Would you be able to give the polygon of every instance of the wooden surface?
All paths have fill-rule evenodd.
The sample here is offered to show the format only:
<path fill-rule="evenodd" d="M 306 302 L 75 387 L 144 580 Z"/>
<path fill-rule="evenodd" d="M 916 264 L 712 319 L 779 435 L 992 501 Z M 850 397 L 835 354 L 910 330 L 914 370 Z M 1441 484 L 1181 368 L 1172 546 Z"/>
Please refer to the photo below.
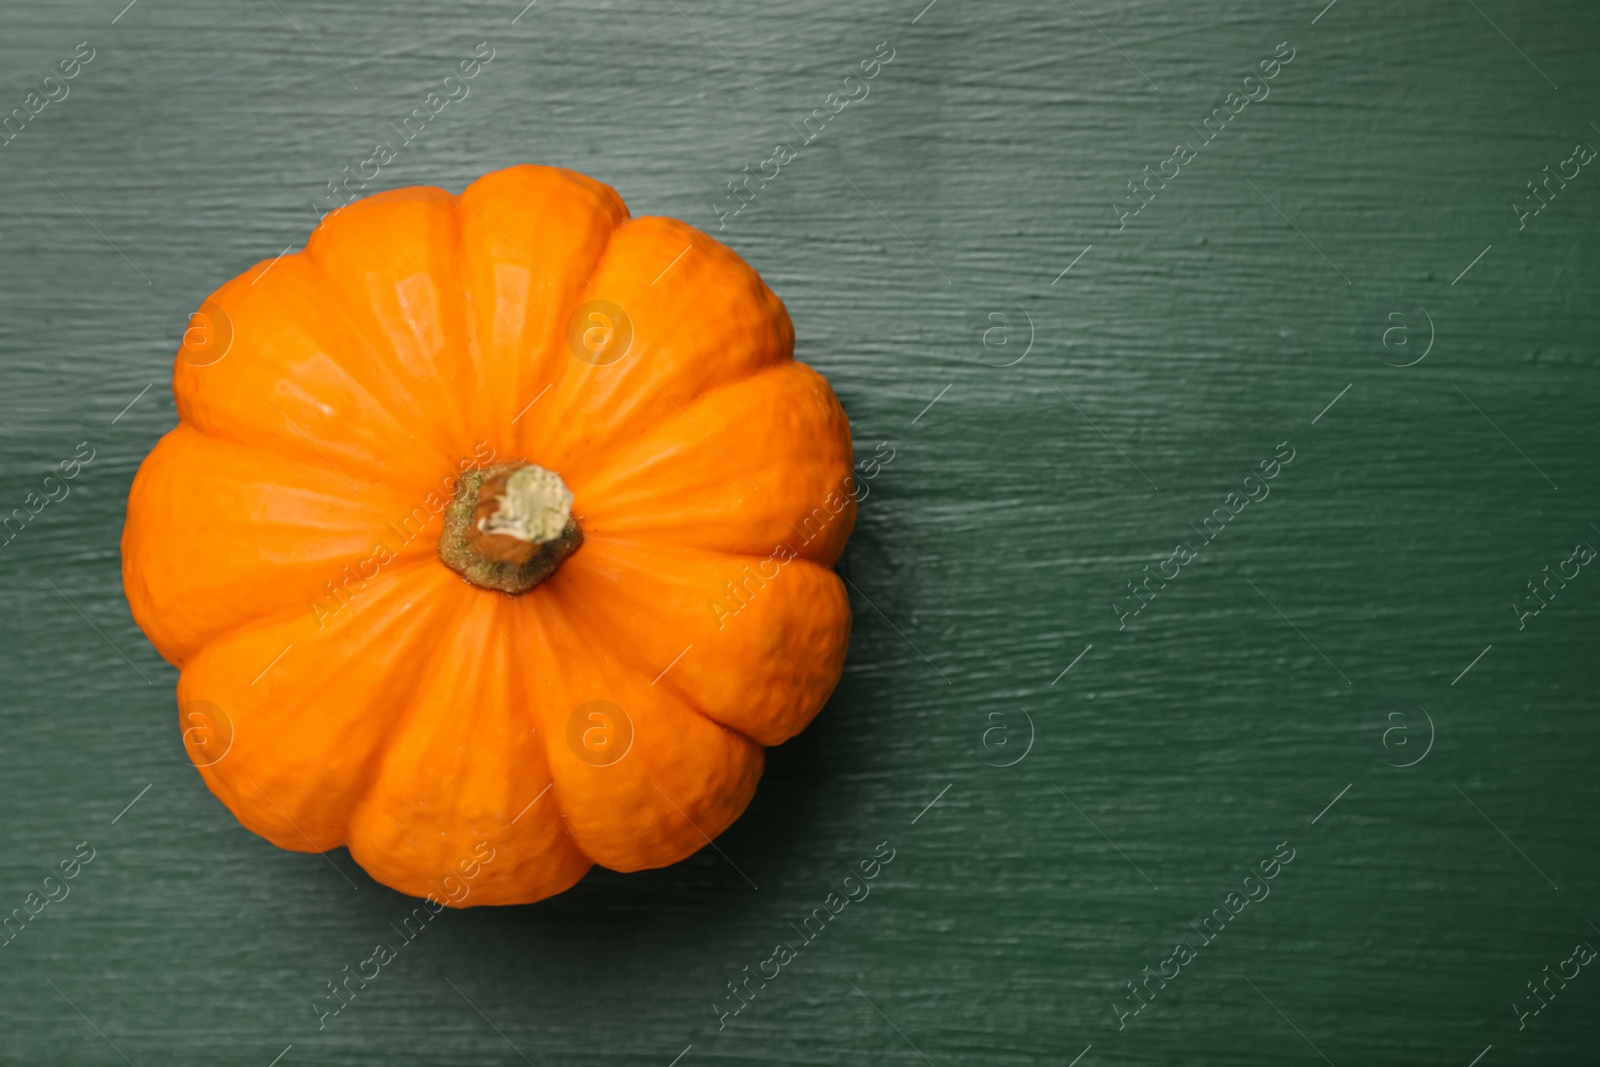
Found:
<path fill-rule="evenodd" d="M 1596 682 L 1599 573 L 1587 565 L 1538 614 L 1518 619 L 1527 584 L 1599 540 L 1595 281 L 1600 173 L 1586 165 L 1534 216 L 1528 183 L 1600 139 L 1597 12 L 1582 2 L 1265 3 L 675 2 L 401 3 L 118 1 L 0 9 L 0 108 L 18 107 L 85 40 L 95 55 L 0 152 L 0 507 L 20 507 L 85 440 L 94 457 L 0 552 L 1 907 L 18 909 L 84 841 L 94 856 L 0 953 L 0 1063 L 195 1064 L 695 1064 L 1470 1064 L 1592 1062 L 1600 1025 L 1600 974 L 1583 967 L 1536 1016 L 1529 987 L 1600 936 Z M 600 871 L 548 904 L 444 914 L 320 1033 L 313 1004 L 411 908 L 348 860 L 281 852 L 241 829 L 183 758 L 170 670 L 134 628 L 120 590 L 118 539 L 133 470 L 175 417 L 168 381 L 182 316 L 226 278 L 305 239 L 328 180 L 364 158 L 482 41 L 495 59 L 372 184 L 452 187 L 515 161 L 568 165 L 615 185 L 636 214 L 674 215 L 715 233 L 754 264 L 791 309 L 801 357 L 830 377 L 850 414 L 869 492 L 843 566 L 858 617 L 843 683 L 810 731 L 776 751 L 751 810 L 710 849 L 669 870 L 624 877 Z M 895 854 L 872 884 L 719 1030 L 717 1003 L 884 841 Z M 720 232 L 726 184 L 786 141 L 883 41 L 894 59 Z M 1195 928 L 1283 844 L 1294 858 L 1207 944 Z M 1200 126 L 1283 41 L 1294 58 L 1202 148 Z M 1135 617 L 1126 583 L 1158 570 L 1182 541 L 1197 552 Z M 1129 986 L 1183 943 L 1195 954 L 1137 1015 Z M 1135 217 L 1127 182 L 1157 171 L 1181 141 L 1196 152 Z M 1282 445 L 1294 458 L 1233 515 L 1227 500 Z M 1200 523 L 1219 506 L 1231 517 L 1208 544 Z"/>

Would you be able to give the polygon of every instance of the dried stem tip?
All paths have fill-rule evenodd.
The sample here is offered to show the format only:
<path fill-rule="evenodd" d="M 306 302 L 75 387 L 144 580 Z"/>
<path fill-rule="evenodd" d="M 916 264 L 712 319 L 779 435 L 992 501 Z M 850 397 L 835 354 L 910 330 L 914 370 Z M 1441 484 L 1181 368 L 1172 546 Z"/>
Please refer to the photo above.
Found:
<path fill-rule="evenodd" d="M 582 533 L 571 513 L 573 494 L 557 474 L 531 463 L 509 463 L 471 470 L 461 477 L 454 499 L 446 509 L 439 547 L 440 559 L 474 584 L 514 595 L 527 592 L 552 575 L 563 560 L 582 544 Z"/>

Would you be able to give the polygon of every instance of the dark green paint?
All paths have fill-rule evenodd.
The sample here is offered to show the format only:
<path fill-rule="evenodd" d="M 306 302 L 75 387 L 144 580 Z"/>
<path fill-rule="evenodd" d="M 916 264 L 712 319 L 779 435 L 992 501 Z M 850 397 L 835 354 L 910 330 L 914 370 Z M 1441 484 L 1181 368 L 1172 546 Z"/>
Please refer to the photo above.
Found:
<path fill-rule="evenodd" d="M 1319 2 L 933 4 L 651 2 L 516 4 L 198 3 L 114 2 L 8 6 L 0 15 L 0 108 L 18 107 L 86 39 L 95 56 L 0 154 L 0 506 L 17 507 L 84 440 L 94 457 L 1 553 L 4 754 L 0 906 L 17 908 L 85 840 L 95 856 L 0 955 L 0 1063 L 140 1064 L 243 1064 L 389 1064 L 523 1063 L 648 1065 L 724 1063 L 1009 1065 L 1124 1064 L 1433 1064 L 1591 1063 L 1600 1025 L 1600 976 L 1587 967 L 1521 1032 L 1512 1006 L 1581 939 L 1600 944 L 1595 636 L 1600 575 L 1588 566 L 1520 631 L 1513 601 L 1596 531 L 1596 248 L 1600 174 L 1587 166 L 1518 232 L 1530 182 L 1600 137 L 1600 19 L 1589 4 L 1427 3 Z M 844 567 L 858 614 L 853 650 L 837 696 L 809 733 L 775 752 L 753 808 L 717 845 L 673 869 L 626 877 L 597 871 L 566 896 L 534 907 L 445 914 L 319 1035 L 312 1003 L 410 908 L 348 861 L 280 852 L 241 829 L 184 762 L 168 669 L 133 628 L 120 590 L 117 539 L 135 465 L 171 424 L 172 319 L 229 276 L 304 240 L 328 180 L 358 163 L 483 40 L 496 56 L 375 183 L 451 186 L 519 160 L 567 165 L 615 184 L 637 214 L 672 214 L 715 232 L 729 179 L 757 170 L 883 41 L 894 57 L 721 232 L 789 304 L 802 357 L 830 376 L 850 413 L 870 488 Z M 896 853 L 871 886 L 719 1033 L 715 1004 L 883 841 Z M 1116 204 L 1283 42 L 1294 60 L 1118 232 Z M 1111 605 L 1172 553 L 1284 441 L 1295 457 L 1124 629 Z M 1192 929 L 1283 841 L 1295 857 L 1209 946 Z M 1186 938 L 1197 954 L 1120 1033 L 1115 1006 Z"/>

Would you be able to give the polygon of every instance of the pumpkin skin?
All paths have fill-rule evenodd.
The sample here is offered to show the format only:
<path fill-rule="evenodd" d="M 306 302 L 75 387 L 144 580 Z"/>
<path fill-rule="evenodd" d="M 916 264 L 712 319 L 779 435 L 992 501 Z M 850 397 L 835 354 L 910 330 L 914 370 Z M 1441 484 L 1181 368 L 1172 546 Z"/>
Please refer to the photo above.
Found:
<path fill-rule="evenodd" d="M 245 826 L 283 849 L 322 852 L 342 845 L 378 883 L 455 906 L 530 902 L 567 890 L 595 863 L 620 872 L 670 865 L 704 846 L 743 813 L 763 768 L 763 748 L 795 736 L 818 712 L 840 678 L 852 619 L 835 563 L 855 521 L 849 424 L 828 382 L 792 357 L 793 329 L 782 303 L 734 252 L 681 221 L 631 217 L 612 188 L 568 170 L 522 165 L 483 176 L 458 196 L 422 186 L 381 193 L 329 213 L 300 252 L 259 264 L 219 288 L 203 310 L 232 329 L 223 357 L 187 335 L 173 371 L 179 423 L 146 457 L 132 485 L 122 543 L 124 588 L 138 626 L 181 674 L 177 689 L 186 749 L 211 790 Z M 506 460 L 538 464 L 564 479 L 584 540 L 545 582 L 517 596 L 478 587 L 440 561 L 441 516 L 463 472 Z M 573 309 L 607 300 L 631 323 L 631 342 L 595 349 Z M 597 756 L 588 739 L 617 744 L 632 730 L 627 751 Z"/>

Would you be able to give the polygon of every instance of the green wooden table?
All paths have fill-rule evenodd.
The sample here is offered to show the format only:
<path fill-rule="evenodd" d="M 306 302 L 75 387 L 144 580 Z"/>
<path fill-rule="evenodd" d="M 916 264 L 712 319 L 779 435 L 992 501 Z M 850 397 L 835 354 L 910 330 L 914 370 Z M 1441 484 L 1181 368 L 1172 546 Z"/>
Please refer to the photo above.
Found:
<path fill-rule="evenodd" d="M 0 948 L 0 1062 L 20 1064 L 936 1064 L 1586 1064 L 1600 1056 L 1600 979 L 1580 944 L 1600 945 L 1600 718 L 1596 714 L 1600 578 L 1579 545 L 1600 546 L 1596 277 L 1600 174 L 1584 157 L 1600 144 L 1600 15 L 1590 4 L 1457 0 L 1205 4 L 1070 1 L 746 4 L 720 0 L 419 3 L 75 1 L 0 10 L 0 334 L 0 510 L 24 509 L 3 534 L 0 909 L 39 908 Z M 625 877 L 597 870 L 566 895 L 536 906 L 448 913 L 321 1031 L 314 1005 L 410 908 L 348 859 L 281 852 L 240 828 L 183 757 L 169 669 L 134 628 L 120 589 L 118 539 L 135 466 L 175 418 L 169 369 L 185 314 L 227 277 L 304 241 L 331 181 L 359 162 L 484 42 L 495 59 L 408 144 L 373 186 L 461 184 L 516 161 L 564 164 L 614 184 L 637 214 L 675 215 L 716 234 L 754 264 L 791 309 L 800 357 L 829 375 L 851 416 L 867 495 L 845 560 L 857 625 L 842 685 L 811 730 L 775 751 L 751 810 L 710 849 L 671 869 Z M 800 922 L 885 842 L 893 856 L 862 898 L 802 942 Z M 727 190 L 784 143 L 798 151 L 748 203 Z M 730 993 L 783 942 L 798 947 L 777 978 Z M 870 84 L 843 79 L 877 55 Z"/>

